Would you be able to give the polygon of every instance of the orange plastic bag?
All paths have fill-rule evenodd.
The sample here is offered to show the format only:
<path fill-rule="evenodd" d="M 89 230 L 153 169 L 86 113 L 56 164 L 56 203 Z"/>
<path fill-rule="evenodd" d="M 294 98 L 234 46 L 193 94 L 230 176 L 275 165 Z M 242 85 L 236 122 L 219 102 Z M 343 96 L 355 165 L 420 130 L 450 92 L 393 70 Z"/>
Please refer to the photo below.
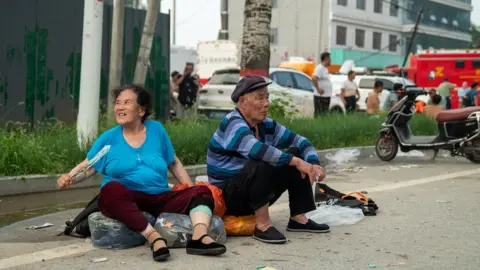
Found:
<path fill-rule="evenodd" d="M 248 216 L 224 216 L 223 219 L 224 224 L 227 235 L 228 236 L 249 236 L 253 235 L 256 223 L 255 215 L 252 215 Z"/>
<path fill-rule="evenodd" d="M 226 207 L 225 202 L 223 198 L 222 190 L 210 184 L 203 182 L 198 182 L 194 184 L 197 186 L 203 185 L 208 187 L 212 193 L 213 194 L 214 202 L 214 215 L 218 216 L 219 217 L 223 217 L 226 211 Z M 173 192 L 174 191 L 179 191 L 188 188 L 188 184 L 177 184 L 172 187 Z"/>

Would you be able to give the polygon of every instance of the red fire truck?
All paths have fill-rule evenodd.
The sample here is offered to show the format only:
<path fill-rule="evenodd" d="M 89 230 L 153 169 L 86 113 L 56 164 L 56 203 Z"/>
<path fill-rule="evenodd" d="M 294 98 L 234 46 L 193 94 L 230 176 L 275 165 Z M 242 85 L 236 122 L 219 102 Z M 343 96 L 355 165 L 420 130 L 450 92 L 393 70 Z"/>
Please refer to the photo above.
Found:
<path fill-rule="evenodd" d="M 475 81 L 480 82 L 480 50 L 471 50 L 465 49 L 463 50 L 426 50 L 420 51 L 415 55 L 411 55 L 409 59 L 409 63 L 408 67 L 403 68 L 403 72 L 406 77 L 415 82 L 419 87 L 435 88 L 442 83 L 445 78 L 448 78 L 450 82 L 460 87 L 465 80 L 470 85 Z M 451 93 L 452 104 L 452 108 L 459 108 L 457 91 L 456 90 Z M 394 72 L 400 75 L 402 69 L 397 66 L 390 66 L 386 68 L 389 72 Z"/>

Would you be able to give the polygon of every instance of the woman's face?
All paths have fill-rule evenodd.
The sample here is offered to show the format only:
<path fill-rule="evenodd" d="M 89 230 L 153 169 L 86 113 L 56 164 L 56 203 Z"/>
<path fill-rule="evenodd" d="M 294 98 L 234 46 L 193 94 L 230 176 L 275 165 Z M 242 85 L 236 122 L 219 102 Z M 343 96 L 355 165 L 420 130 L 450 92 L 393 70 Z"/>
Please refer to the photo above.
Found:
<path fill-rule="evenodd" d="M 117 97 L 116 102 L 114 109 L 116 120 L 118 124 L 122 125 L 135 122 L 140 121 L 145 114 L 145 110 L 137 103 L 137 96 L 132 90 L 126 90 L 121 92 L 119 96 Z"/>

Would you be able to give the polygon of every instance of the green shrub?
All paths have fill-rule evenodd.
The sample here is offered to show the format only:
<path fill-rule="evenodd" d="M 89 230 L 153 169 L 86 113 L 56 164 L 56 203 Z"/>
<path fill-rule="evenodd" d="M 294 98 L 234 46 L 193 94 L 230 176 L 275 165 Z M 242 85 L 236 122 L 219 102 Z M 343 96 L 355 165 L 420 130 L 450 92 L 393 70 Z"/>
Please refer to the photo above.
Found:
<path fill-rule="evenodd" d="M 53 174 L 67 172 L 85 158 L 86 153 L 77 147 L 76 131 L 75 126 L 68 126 L 61 123 L 51 123 L 39 125 L 31 132 L 21 128 L 11 130 L 0 129 L 0 175 Z M 295 132 L 304 136 L 310 140 L 317 149 L 323 149 L 341 147 L 374 145 L 384 117 L 372 117 L 362 114 L 357 114 L 345 116 L 340 114 L 333 114 L 314 119 L 280 119 L 279 122 L 290 128 Z M 207 120 L 194 119 L 185 121 L 171 122 L 165 125 L 173 143 L 177 154 L 185 165 L 200 164 L 205 163 L 208 141 L 218 126 L 219 120 Z M 419 115 L 414 117 L 411 123 L 414 133 L 420 135 L 433 135 L 437 131 L 435 122 Z M 102 124 L 99 128 L 101 132 L 105 131 L 108 127 Z"/>

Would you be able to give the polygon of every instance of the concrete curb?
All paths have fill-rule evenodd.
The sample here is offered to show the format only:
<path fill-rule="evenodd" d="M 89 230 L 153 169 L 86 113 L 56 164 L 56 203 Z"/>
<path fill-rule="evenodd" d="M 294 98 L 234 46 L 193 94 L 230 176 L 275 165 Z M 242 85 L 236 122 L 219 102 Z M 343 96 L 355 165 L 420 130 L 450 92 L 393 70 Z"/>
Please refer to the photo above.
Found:
<path fill-rule="evenodd" d="M 36 193 L 58 191 L 56 182 L 60 175 L 25 175 L 27 176 L 22 176 L 0 177 L 0 198 L 3 196 L 22 195 Z M 326 160 L 325 157 L 328 153 L 334 153 L 341 149 L 357 149 L 361 152 L 359 158 L 364 158 L 369 157 L 374 154 L 375 148 L 374 146 L 367 146 L 363 147 L 359 147 L 339 148 L 329 149 L 318 151 L 319 156 L 322 161 Z M 74 186 L 69 190 L 99 187 L 101 183 L 102 177 L 98 175 Z M 197 176 L 202 175 L 206 175 L 206 165 L 201 165 L 186 166 L 186 170 L 193 179 Z M 169 173 L 169 182 L 175 183 L 173 176 Z"/>

